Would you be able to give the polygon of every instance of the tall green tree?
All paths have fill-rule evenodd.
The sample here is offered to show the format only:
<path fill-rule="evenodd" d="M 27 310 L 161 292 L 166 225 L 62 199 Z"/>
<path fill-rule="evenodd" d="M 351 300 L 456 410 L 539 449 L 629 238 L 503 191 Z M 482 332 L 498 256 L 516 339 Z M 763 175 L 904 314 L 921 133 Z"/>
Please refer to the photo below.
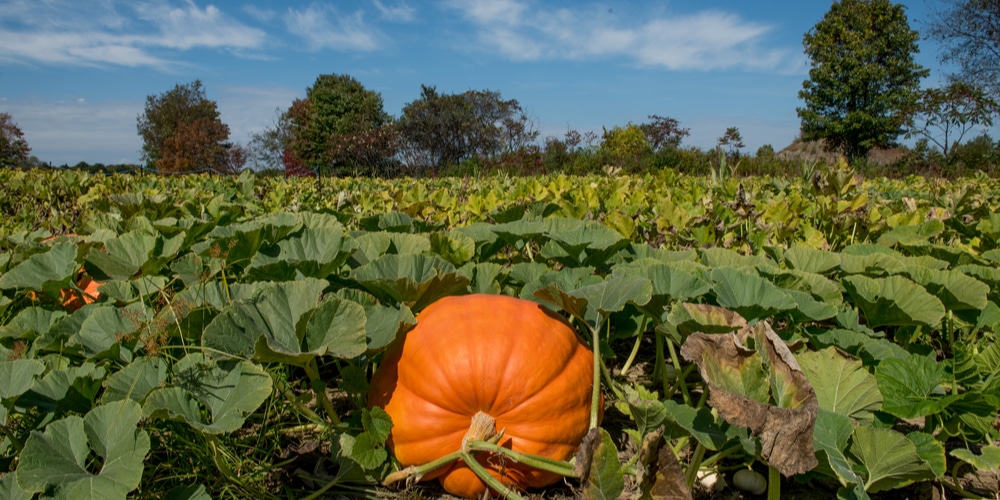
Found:
<path fill-rule="evenodd" d="M 397 126 L 405 144 L 404 151 L 407 163 L 414 167 L 436 169 L 456 164 L 468 159 L 475 158 L 486 160 L 523 149 L 538 137 L 538 133 L 516 99 L 504 100 L 499 92 L 470 90 L 460 94 L 444 94 L 437 92 L 436 88 L 422 85 L 420 98 L 404 106 Z"/>
<path fill-rule="evenodd" d="M 803 38 L 805 50 L 811 61 L 809 76 L 798 95 L 806 105 L 796 109 L 801 121 L 802 137 L 806 140 L 824 139 L 828 145 L 841 151 L 851 160 L 865 157 L 872 148 L 889 145 L 906 131 L 907 111 L 919 97 L 920 81 L 930 72 L 914 61 L 914 54 L 918 53 L 918 33 L 910 28 L 904 7 L 885 0 L 843 0 L 833 3 L 829 11 Z"/>
<path fill-rule="evenodd" d="M 326 74 L 318 76 L 312 87 L 307 88 L 306 98 L 295 100 L 285 115 L 287 131 L 284 135 L 288 152 L 298 163 L 312 169 L 319 169 L 338 175 L 375 173 L 395 156 L 394 145 L 391 130 L 392 118 L 384 111 L 382 98 L 379 93 L 365 88 L 360 82 L 348 75 Z"/>
<path fill-rule="evenodd" d="M 929 22 L 928 37 L 940 42 L 942 51 L 940 55 L 943 62 L 953 62 L 959 65 L 960 71 L 957 77 L 967 83 L 983 88 L 996 99 L 1000 101 L 1000 0 L 947 0 L 937 3 Z"/>
<path fill-rule="evenodd" d="M 31 149 L 25 139 L 22 131 L 13 120 L 12 116 L 8 112 L 0 113 L 0 166 L 17 166 L 26 164 L 29 159 L 29 154 Z"/>
<path fill-rule="evenodd" d="M 145 110 L 137 119 L 138 134 L 143 138 L 142 159 L 149 167 L 168 172 L 189 172 L 209 169 L 224 172 L 229 170 L 229 127 L 221 121 L 216 102 L 207 98 L 200 79 L 185 85 L 178 84 L 171 90 L 158 95 L 147 96 Z"/>

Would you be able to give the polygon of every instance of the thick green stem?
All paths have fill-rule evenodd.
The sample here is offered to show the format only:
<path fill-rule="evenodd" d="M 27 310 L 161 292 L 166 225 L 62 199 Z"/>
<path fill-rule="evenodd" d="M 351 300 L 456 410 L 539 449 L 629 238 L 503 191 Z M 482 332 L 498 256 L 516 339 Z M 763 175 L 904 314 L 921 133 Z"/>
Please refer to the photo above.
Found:
<path fill-rule="evenodd" d="M 634 344 L 629 356 L 621 368 L 621 374 L 623 375 L 627 373 L 635 359 L 640 348 L 643 337 L 643 333 L 648 317 L 643 315 L 643 324 L 638 333 Z"/>
<path fill-rule="evenodd" d="M 669 339 L 665 339 L 672 363 L 678 376 L 678 384 L 681 389 L 685 404 L 691 405 L 692 403 L 690 395 L 684 379 L 673 342 Z"/>
<path fill-rule="evenodd" d="M 780 500 L 781 480 L 780 472 L 774 467 L 769 465 L 768 490 L 768 500 Z"/>
<path fill-rule="evenodd" d="M 546 457 L 521 453 L 512 450 L 487 441 L 473 441 L 467 444 L 470 451 L 482 451 L 500 454 L 516 462 L 524 464 L 536 469 L 555 473 L 567 477 L 577 478 L 573 465 L 567 462 L 556 460 Z"/>
<path fill-rule="evenodd" d="M 475 458 L 470 452 L 464 451 L 460 453 L 464 463 L 490 488 L 499 493 L 502 497 L 506 499 L 523 500 L 523 498 L 512 489 L 505 485 L 490 474 Z"/>
<path fill-rule="evenodd" d="M 695 451 L 689 463 L 685 478 L 686 483 L 689 489 L 693 487 L 693 485 L 697 478 L 697 473 L 700 468 L 706 449 L 699 441 L 696 447 Z"/>
<path fill-rule="evenodd" d="M 592 399 L 589 429 L 593 429 L 598 427 L 600 399 L 600 375 L 601 359 L 599 339 L 599 334 L 597 330 L 589 327 L 591 332 L 593 355 L 594 357 L 592 377 Z"/>
<path fill-rule="evenodd" d="M 329 398 L 326 393 L 326 384 L 319 376 L 318 366 L 314 357 L 304 367 L 307 375 L 311 382 L 312 389 L 317 400 L 323 407 L 332 425 L 336 427 L 340 426 L 341 422 Z"/>

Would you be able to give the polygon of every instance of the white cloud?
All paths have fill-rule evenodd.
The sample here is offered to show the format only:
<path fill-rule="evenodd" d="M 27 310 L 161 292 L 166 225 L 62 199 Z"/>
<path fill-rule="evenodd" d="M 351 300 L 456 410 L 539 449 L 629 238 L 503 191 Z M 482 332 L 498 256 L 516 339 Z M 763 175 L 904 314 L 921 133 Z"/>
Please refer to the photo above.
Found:
<path fill-rule="evenodd" d="M 416 9 L 404 3 L 393 6 L 388 6 L 377 0 L 373 0 L 373 3 L 376 8 L 381 14 L 384 19 L 394 22 L 412 22 L 416 16 Z"/>
<path fill-rule="evenodd" d="M 200 48 L 240 51 L 260 49 L 265 41 L 265 32 L 242 24 L 211 5 L 201 8 L 191 0 L 175 4 L 162 0 L 129 3 L 112 0 L 81 2 L 70 0 L 52 0 L 32 1 L 14 0 L 0 4 L 6 15 L 0 22 L 0 61 L 29 64 L 62 64 L 87 66 L 116 65 L 133 67 L 148 66 L 164 69 L 175 62 L 168 51 L 181 51 Z"/>
<path fill-rule="evenodd" d="M 308 49 L 314 51 L 325 49 L 371 51 L 379 48 L 382 35 L 375 29 L 368 27 L 365 22 L 361 10 L 350 14 L 342 14 L 331 5 L 313 3 L 304 9 L 289 8 L 284 17 L 287 30 L 306 41 Z"/>
<path fill-rule="evenodd" d="M 639 65 L 658 66 L 673 70 L 703 70 L 723 68 L 762 69 L 772 70 L 787 65 L 787 59 L 793 55 L 784 50 L 763 47 L 763 39 L 773 28 L 764 24 L 747 21 L 735 14 L 716 10 L 680 15 L 657 14 L 652 17 L 624 21 L 604 7 L 595 5 L 578 5 L 572 8 L 550 9 L 528 0 L 447 0 L 444 5 L 459 12 L 474 27 L 479 46 L 513 60 L 578 59 L 609 56 L 622 57 Z"/>

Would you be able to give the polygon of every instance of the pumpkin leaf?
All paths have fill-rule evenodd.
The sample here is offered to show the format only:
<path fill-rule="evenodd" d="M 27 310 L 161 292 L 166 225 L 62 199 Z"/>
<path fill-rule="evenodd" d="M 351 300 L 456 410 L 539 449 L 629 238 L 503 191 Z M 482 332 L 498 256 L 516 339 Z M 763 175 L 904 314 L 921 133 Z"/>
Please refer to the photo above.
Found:
<path fill-rule="evenodd" d="M 454 265 L 459 266 L 473 259 L 476 254 L 476 241 L 464 234 L 452 231 L 453 232 L 437 232 L 430 235 L 430 243 L 431 251 Z"/>
<path fill-rule="evenodd" d="M 970 464 L 976 469 L 980 471 L 994 471 L 1000 469 L 1000 446 L 989 445 L 981 447 L 979 456 L 970 450 L 962 448 L 950 450 L 949 454 L 960 460 Z"/>
<path fill-rule="evenodd" d="M 9 473 L 0 478 L 0 497 L 9 500 L 31 500 L 34 496 L 32 493 L 21 489 L 16 480 L 16 473 Z"/>
<path fill-rule="evenodd" d="M 895 275 L 884 278 L 874 278 L 859 275 L 844 277 L 842 283 L 863 312 L 869 326 L 875 328 L 888 325 L 916 325 L 934 327 L 939 324 L 946 312 L 944 306 L 938 298 L 927 292 L 924 288 L 901 276 Z"/>
<path fill-rule="evenodd" d="M 305 328 L 305 345 L 303 349 L 319 355 L 328 355 L 343 359 L 349 359 L 363 354 L 367 348 L 366 337 L 366 316 L 365 309 L 360 305 L 354 302 L 333 297 L 325 300 L 312 311 Z"/>
<path fill-rule="evenodd" d="M 365 304 L 364 309 L 366 320 L 364 324 L 367 347 L 369 351 L 379 350 L 389 345 L 397 336 L 399 332 L 416 324 L 416 320 L 410 309 L 402 305 L 398 308 L 380 304 Z"/>
<path fill-rule="evenodd" d="M 402 303 L 414 311 L 418 311 L 440 298 L 464 292 L 470 283 L 469 279 L 457 272 L 452 264 L 435 255 L 401 255 L 387 254 L 354 270 L 351 276 L 367 290 L 378 297 L 390 299 L 394 302 Z"/>
<path fill-rule="evenodd" d="M 610 435 L 603 428 L 599 428 L 600 439 L 594 443 L 591 465 L 587 474 L 587 483 L 584 488 L 584 494 L 586 498 L 598 500 L 617 500 L 624 490 L 624 478 L 621 464 L 618 457 L 618 452 Z"/>
<path fill-rule="evenodd" d="M 839 266 L 841 260 L 839 254 L 825 250 L 819 250 L 800 245 L 796 245 L 788 249 L 783 252 L 783 257 L 789 268 L 810 273 L 827 274 Z"/>
<path fill-rule="evenodd" d="M 253 280 L 270 280 L 279 281 L 295 279 L 299 276 L 304 276 L 323 279 L 338 272 L 356 248 L 355 242 L 347 236 L 341 227 L 328 227 L 312 228 L 306 227 L 296 234 L 278 241 L 272 245 L 263 247 L 253 255 L 247 268 L 247 278 Z"/>
<path fill-rule="evenodd" d="M 366 470 L 372 470 L 378 468 L 388 457 L 388 453 L 379 440 L 378 437 L 369 432 L 362 432 L 355 437 L 353 445 L 350 451 L 350 458 Z"/>
<path fill-rule="evenodd" d="M 109 402 L 128 398 L 141 403 L 152 390 L 165 385 L 167 378 L 167 363 L 160 357 L 145 356 L 129 364 L 120 370 L 111 374 L 104 382 L 104 391 L 102 395 L 102 401 Z"/>
<path fill-rule="evenodd" d="M 736 312 L 717 306 L 706 304 L 697 304 L 684 302 L 674 304 L 667 317 L 667 321 L 656 326 L 656 331 L 670 335 L 676 343 L 680 343 L 691 334 L 696 332 L 707 333 L 724 333 L 736 331 L 746 326 L 748 322 Z"/>
<path fill-rule="evenodd" d="M 915 446 L 920 457 L 931 469 L 935 478 L 940 478 L 945 474 L 947 465 L 946 462 L 944 444 L 936 439 L 933 435 L 922 432 L 910 432 L 905 435 Z"/>
<path fill-rule="evenodd" d="M 20 456 L 20 463 L 16 472 L 18 485 L 27 492 L 45 492 L 54 489 L 54 498 L 79 499 L 125 499 L 128 493 L 138 487 L 142 476 L 145 456 L 150 448 L 150 439 L 145 431 L 135 429 L 142 415 L 138 404 L 130 399 L 95 407 L 83 417 L 71 416 L 51 423 L 41 432 L 33 430 Z M 89 457 L 96 454 L 101 465 L 96 473 L 90 471 L 90 466 L 95 460 Z"/>
<path fill-rule="evenodd" d="M 713 287 L 719 306 L 735 311 L 745 318 L 752 320 L 772 316 L 779 312 L 796 308 L 797 304 L 790 296 L 777 286 L 757 275 L 730 267 L 714 268 L 710 276 L 714 283 Z"/>
<path fill-rule="evenodd" d="M 388 439 L 392 426 L 392 419 L 384 409 L 377 407 L 368 408 L 362 409 L 362 423 L 364 430 L 372 435 L 378 444 L 383 444 Z"/>
<path fill-rule="evenodd" d="M 108 276 L 114 279 L 127 279 L 137 274 L 150 258 L 156 248 L 157 242 L 157 236 L 145 230 L 134 230 L 106 240 L 102 248 L 92 248 L 86 258 L 87 262 L 95 266 Z"/>
<path fill-rule="evenodd" d="M 202 334 L 202 345 L 245 358 L 255 357 L 262 360 L 285 362 L 301 366 L 316 356 L 324 353 L 318 350 L 313 350 L 306 346 L 298 327 L 300 319 L 313 308 L 317 307 L 322 291 L 327 285 L 327 281 L 310 278 L 299 281 L 272 283 L 261 287 L 248 299 L 238 301 L 227 307 L 207 325 Z M 313 332 L 315 338 L 322 333 Z"/>
<path fill-rule="evenodd" d="M 884 360 L 876 367 L 875 374 L 880 391 L 884 398 L 882 410 L 900 418 L 915 418 L 939 413 L 951 403 L 961 398 L 961 395 L 946 395 L 938 391 L 939 385 L 947 381 L 948 377 L 945 366 L 926 356 L 911 355 L 905 358 L 893 358 Z"/>
<path fill-rule="evenodd" d="M 186 422 L 193 427 L 208 434 L 218 434 L 234 431 L 243 425 L 246 416 L 258 408 L 271 393 L 272 383 L 270 376 L 259 366 L 248 361 L 226 360 L 217 362 L 199 353 L 190 353 L 174 365 L 167 387 L 157 388 L 149 393 L 143 406 L 143 412 L 147 417 L 162 418 Z"/>
<path fill-rule="evenodd" d="M 70 242 L 58 242 L 44 252 L 36 253 L 11 268 L 0 276 L 0 289 L 20 289 L 41 290 L 65 288 L 76 274 L 79 267 L 77 260 L 77 245 Z"/>
<path fill-rule="evenodd" d="M 838 479 L 842 486 L 862 484 L 863 480 L 852 468 L 850 459 L 844 454 L 855 426 L 850 418 L 842 414 L 833 412 L 820 406 L 817 416 L 813 438 L 817 455 L 820 460 L 820 467 L 828 467 L 831 473 Z"/>
<path fill-rule="evenodd" d="M 833 348 L 827 348 L 819 351 L 807 351 L 797 357 L 801 368 L 816 393 L 819 408 L 849 417 L 863 423 L 871 423 L 874 419 L 873 412 L 881 408 L 883 398 L 879 390 L 876 378 L 865 369 L 860 360 L 852 359 Z"/>
<path fill-rule="evenodd" d="M 813 469 L 817 464 L 813 446 L 813 431 L 818 407 L 817 396 L 786 344 L 764 321 L 752 327 L 746 327 L 734 334 L 710 334 L 696 333 L 688 337 L 681 349 L 681 355 L 689 361 L 697 363 L 701 375 L 710 388 L 709 404 L 729 423 L 747 428 L 761 439 L 761 457 L 786 476 L 804 473 Z M 742 339 L 753 337 L 755 350 L 745 348 Z"/>
<path fill-rule="evenodd" d="M 671 430 L 670 435 L 677 438 L 688 433 L 707 449 L 714 451 L 721 450 L 731 437 L 728 423 L 713 413 L 711 409 L 707 406 L 696 408 L 668 399 L 662 402 L 666 410 L 666 419 L 668 423 L 678 427 L 684 431 L 679 433 Z"/>
<path fill-rule="evenodd" d="M 37 376 L 41 375 L 45 370 L 45 365 L 39 361 L 31 359 L 16 359 L 12 360 L 0 360 L 0 379 L 5 381 L 0 387 L 0 399 L 5 400 L 17 397 L 28 391 L 32 386 Z"/>
<path fill-rule="evenodd" d="M 894 430 L 864 426 L 857 426 L 854 431 L 848 451 L 849 455 L 861 466 L 861 471 L 865 479 L 864 488 L 867 492 L 872 493 L 898 488 L 917 481 L 934 479 L 935 474 L 932 468 L 921 458 L 915 445 L 904 435 Z"/>

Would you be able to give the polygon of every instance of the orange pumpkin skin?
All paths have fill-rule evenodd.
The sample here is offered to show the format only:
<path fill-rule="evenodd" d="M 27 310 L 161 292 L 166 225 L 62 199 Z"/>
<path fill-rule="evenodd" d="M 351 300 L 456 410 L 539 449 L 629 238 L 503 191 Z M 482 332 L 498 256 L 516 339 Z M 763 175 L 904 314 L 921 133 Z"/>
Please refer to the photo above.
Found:
<path fill-rule="evenodd" d="M 417 325 L 389 348 L 371 383 L 368 404 L 384 408 L 394 421 L 388 445 L 402 466 L 421 465 L 459 450 L 474 415 L 481 411 L 496 419 L 496 431 L 506 430 L 499 444 L 515 451 L 562 460 L 571 458 L 589 428 L 594 356 L 562 318 L 534 302 L 505 296 L 476 294 L 443 298 L 427 307 L 417 316 Z M 485 453 L 478 453 L 478 459 L 494 477 L 517 489 L 544 487 L 562 478 L 557 474 L 541 471 Z M 422 477 L 426 480 L 437 478 L 448 492 L 466 498 L 480 497 L 488 488 L 461 460 Z"/>

